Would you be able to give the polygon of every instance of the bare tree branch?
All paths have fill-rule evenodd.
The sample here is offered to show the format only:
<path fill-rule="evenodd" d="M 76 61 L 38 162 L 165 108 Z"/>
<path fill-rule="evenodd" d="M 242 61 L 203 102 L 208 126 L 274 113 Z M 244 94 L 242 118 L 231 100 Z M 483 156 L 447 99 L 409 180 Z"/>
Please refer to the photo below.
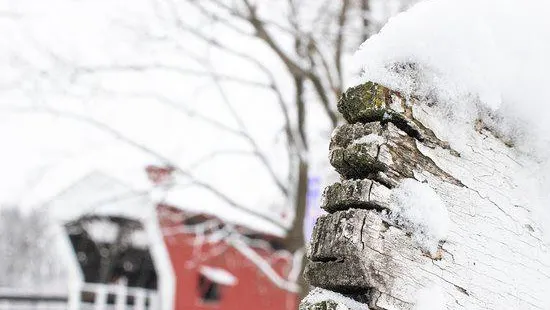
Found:
<path fill-rule="evenodd" d="M 0 11 L 0 19 L 10 19 L 15 20 L 21 18 L 21 15 L 17 13 L 6 11 Z"/>
<path fill-rule="evenodd" d="M 283 51 L 282 48 L 277 45 L 272 37 L 265 28 L 263 22 L 257 17 L 255 9 L 248 0 L 242 0 L 247 6 L 249 10 L 249 20 L 256 30 L 258 38 L 262 39 L 279 57 L 287 67 L 290 72 L 295 76 L 298 75 L 298 76 L 302 75 L 307 77 L 311 81 L 325 111 L 330 120 L 333 127 L 337 126 L 338 120 L 335 112 L 331 106 L 331 102 L 328 97 L 325 89 L 319 77 L 315 75 L 313 71 L 302 68 Z"/>
<path fill-rule="evenodd" d="M 260 82 L 244 79 L 239 77 L 220 74 L 215 71 L 202 71 L 178 67 L 177 66 L 161 64 L 145 64 L 143 65 L 119 65 L 97 66 L 93 67 L 89 66 L 85 66 L 75 67 L 73 75 L 73 79 L 79 78 L 79 76 L 87 74 L 108 73 L 129 71 L 147 73 L 147 71 L 165 71 L 188 76 L 214 77 L 219 80 L 234 82 L 250 86 L 271 89 L 271 85 Z"/>
<path fill-rule="evenodd" d="M 221 23 L 223 25 L 237 33 L 246 36 L 250 36 L 253 34 L 241 29 L 236 26 L 230 22 L 230 20 L 205 8 L 202 4 L 204 2 L 196 1 L 190 1 L 189 3 L 199 10 L 199 12 L 211 19 L 212 21 Z M 239 16 L 233 12 L 235 11 L 230 11 L 230 15 L 234 17 L 238 17 Z"/>
<path fill-rule="evenodd" d="M 295 281 L 282 278 L 259 254 L 250 248 L 250 247 L 238 237 L 228 238 L 229 245 L 230 244 L 237 250 L 257 266 L 276 286 L 282 289 L 293 292 L 299 292 L 300 288 Z"/>
<path fill-rule="evenodd" d="M 266 66 L 257 59 L 245 53 L 240 52 L 220 42 L 218 39 L 211 38 L 178 19 L 175 22 L 177 27 L 182 30 L 191 33 L 196 37 L 210 44 L 216 48 L 253 64 L 262 72 L 266 75 L 270 82 L 270 89 L 274 92 L 285 121 L 285 126 L 288 139 L 290 144 L 292 144 L 292 148 L 296 148 L 298 154 L 302 154 L 303 142 L 296 144 L 296 140 L 294 130 L 291 122 L 289 110 L 273 74 Z M 237 16 L 247 21 L 242 15 L 232 8 L 228 7 L 220 1 L 210 0 L 211 2 L 215 3 L 228 10 L 233 16 Z M 207 66 L 204 60 L 194 59 L 203 65 Z"/>
<path fill-rule="evenodd" d="M 136 93 L 125 95 L 129 96 L 141 98 L 147 97 L 152 98 L 177 110 L 187 115 L 187 116 L 196 118 L 221 130 L 235 135 L 242 138 L 252 147 L 253 151 L 251 154 L 257 157 L 268 173 L 277 187 L 286 197 L 290 194 L 288 189 L 279 178 L 266 156 L 262 151 L 255 140 L 248 131 L 243 121 L 239 115 L 234 109 L 229 100 L 218 78 L 214 73 L 213 67 L 207 72 L 212 72 L 212 78 L 224 102 L 239 125 L 240 129 L 235 129 L 215 120 L 191 110 L 169 98 L 158 94 Z M 116 70 L 116 68 L 106 67 L 107 71 Z M 274 90 L 271 86 L 269 90 Z"/>
<path fill-rule="evenodd" d="M 361 0 L 361 6 L 362 20 L 363 32 L 362 41 L 366 41 L 368 38 L 370 34 L 370 28 L 369 30 L 370 22 L 369 18 L 370 8 L 370 0 Z"/>
<path fill-rule="evenodd" d="M 226 156 L 236 155 L 243 156 L 255 156 L 256 154 L 248 151 L 236 150 L 220 150 L 209 153 L 198 160 L 190 164 L 186 167 L 186 170 L 190 171 L 194 170 L 198 168 L 204 164 L 208 163 L 215 159 L 219 157 Z"/>
<path fill-rule="evenodd" d="M 193 35 L 197 38 L 207 43 L 216 48 L 233 56 L 237 57 L 254 65 L 262 72 L 263 72 L 270 82 L 270 88 L 275 92 L 280 107 L 284 117 L 290 141 L 294 141 L 294 136 L 290 119 L 290 115 L 286 104 L 283 98 L 282 93 L 271 70 L 264 65 L 261 61 L 247 54 L 234 49 L 222 43 L 218 40 L 210 37 L 194 28 L 186 24 L 180 20 L 175 21 L 177 28 L 178 28 Z M 217 3 L 219 1 L 211 0 Z"/>
<path fill-rule="evenodd" d="M 281 181 L 275 172 L 272 166 L 267 158 L 258 145 L 255 139 L 251 135 L 245 125 L 244 122 L 240 116 L 235 110 L 228 97 L 224 89 L 217 78 L 213 77 L 216 87 L 221 96 L 223 101 L 238 124 L 242 133 L 242 135 L 249 143 L 253 148 L 254 152 L 266 169 L 275 184 L 284 195 L 288 196 L 289 192 L 285 185 Z"/>

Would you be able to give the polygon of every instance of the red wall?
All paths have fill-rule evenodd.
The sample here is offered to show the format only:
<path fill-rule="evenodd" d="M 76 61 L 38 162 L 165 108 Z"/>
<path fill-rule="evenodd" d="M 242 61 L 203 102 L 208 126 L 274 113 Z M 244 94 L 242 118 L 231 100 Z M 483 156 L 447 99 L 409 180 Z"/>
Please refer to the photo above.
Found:
<path fill-rule="evenodd" d="M 280 289 L 259 270 L 254 264 L 223 240 L 211 244 L 207 243 L 197 244 L 196 235 L 188 233 L 174 233 L 174 229 L 181 227 L 182 212 L 171 207 L 159 206 L 159 215 L 161 228 L 165 234 L 164 239 L 172 261 L 176 279 L 176 310 L 214 309 L 233 310 L 261 309 L 266 310 L 295 310 L 297 306 L 297 295 L 284 290 Z M 219 302 L 213 303 L 204 303 L 199 293 L 198 284 L 201 266 L 221 268 L 233 274 L 239 281 L 233 286 L 226 286 L 220 285 L 221 295 Z M 285 279 L 291 267 L 290 257 L 282 251 L 277 252 L 270 248 L 254 248 L 258 254 L 271 263 L 272 267 Z"/>

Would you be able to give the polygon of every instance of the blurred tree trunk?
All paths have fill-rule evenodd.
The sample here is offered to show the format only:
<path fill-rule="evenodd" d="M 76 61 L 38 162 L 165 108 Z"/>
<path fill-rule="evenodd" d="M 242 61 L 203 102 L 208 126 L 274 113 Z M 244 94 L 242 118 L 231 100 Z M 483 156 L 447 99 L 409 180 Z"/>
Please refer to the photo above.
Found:
<path fill-rule="evenodd" d="M 370 0 L 361 0 L 361 10 L 363 13 L 363 41 L 367 40 L 369 37 L 371 32 L 370 28 L 371 24 L 369 20 L 368 14 L 370 13 Z"/>
<path fill-rule="evenodd" d="M 300 259 L 301 265 L 300 269 L 303 270 L 306 261 L 304 247 L 305 249 L 304 223 L 304 219 L 306 214 L 307 202 L 308 178 L 309 164 L 305 161 L 300 161 L 298 171 L 299 169 L 299 173 L 296 192 L 295 215 L 291 227 L 287 234 L 285 241 L 286 249 L 293 253 L 304 256 Z M 308 286 L 303 277 L 299 275 L 298 282 L 300 286 L 300 298 L 304 298 L 308 291 Z"/>

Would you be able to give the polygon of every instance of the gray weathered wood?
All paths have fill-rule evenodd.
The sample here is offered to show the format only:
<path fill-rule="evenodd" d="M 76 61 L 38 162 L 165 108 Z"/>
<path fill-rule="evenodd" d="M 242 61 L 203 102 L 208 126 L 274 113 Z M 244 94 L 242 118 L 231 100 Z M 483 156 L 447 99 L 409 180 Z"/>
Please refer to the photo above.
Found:
<path fill-rule="evenodd" d="M 311 285 L 347 294 L 366 301 L 371 309 L 413 309 L 419 292 L 434 285 L 443 289 L 446 309 L 550 309 L 550 253 L 531 217 L 529 199 L 518 194 L 515 178 L 523 173 L 523 168 L 529 159 L 520 156 L 502 140 L 490 132 L 474 128 L 463 134 L 469 148 L 459 154 L 438 138 L 437 130 L 433 128 L 429 106 L 416 103 L 408 106 L 399 94 L 375 83 L 367 83 L 349 90 L 339 103 L 339 109 L 349 123 L 335 130 L 330 146 L 330 162 L 342 176 L 342 181 L 329 186 L 324 193 L 323 208 L 329 213 L 317 221 L 308 255 L 308 261 L 305 276 Z M 405 178 L 413 178 L 430 186 L 443 199 L 448 210 L 451 222 L 450 232 L 435 254 L 425 253 L 404 228 L 388 220 L 387 214 L 392 210 L 391 191 Z"/>

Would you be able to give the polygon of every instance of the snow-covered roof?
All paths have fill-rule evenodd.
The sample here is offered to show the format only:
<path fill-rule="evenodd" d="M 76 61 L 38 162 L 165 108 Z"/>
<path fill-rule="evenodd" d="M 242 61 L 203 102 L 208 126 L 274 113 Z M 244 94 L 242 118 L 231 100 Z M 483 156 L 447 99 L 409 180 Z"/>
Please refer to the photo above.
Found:
<path fill-rule="evenodd" d="M 132 219 L 141 220 L 148 216 L 151 216 L 158 199 L 152 198 L 153 194 L 148 191 L 134 189 L 132 186 L 101 171 L 95 170 L 75 181 L 69 186 L 51 198 L 45 207 L 49 209 L 53 218 L 61 222 L 67 222 L 85 215 L 120 216 Z M 272 222 L 245 211 L 237 209 L 209 197 L 209 195 L 191 196 L 189 192 L 180 190 L 176 187 L 172 189 L 162 189 L 161 201 L 185 211 L 215 216 L 223 221 L 245 227 L 259 232 L 281 237 L 285 236 L 285 230 Z"/>
<path fill-rule="evenodd" d="M 40 207 L 45 203 L 55 199 L 59 194 L 94 173 L 101 173 L 134 190 L 141 191 L 149 189 L 151 185 L 146 175 L 143 171 L 143 167 L 147 165 L 156 163 L 154 159 L 142 152 L 138 152 L 127 147 L 119 146 L 121 147 L 112 147 L 102 150 L 86 153 L 85 155 L 65 160 L 46 169 L 37 179 L 32 182 L 32 186 L 26 190 L 24 197 L 20 201 L 21 208 L 30 209 Z"/>
<path fill-rule="evenodd" d="M 55 220 L 64 222 L 73 220 L 79 217 L 89 214 L 107 216 L 119 216 L 139 220 L 143 219 L 152 214 L 153 206 L 146 192 L 142 192 L 136 191 L 122 182 L 107 175 L 101 172 L 94 171 L 76 182 L 55 196 L 46 205 Z"/>
<path fill-rule="evenodd" d="M 262 218 L 244 210 L 238 209 L 219 201 L 211 195 L 201 195 L 199 199 L 193 198 L 189 196 L 189 192 L 176 187 L 166 191 L 162 199 L 163 202 L 169 205 L 185 211 L 215 216 L 223 221 L 248 228 L 258 232 L 280 237 L 284 237 L 286 232 L 282 227 L 269 220 Z M 254 211 L 258 212 L 263 211 L 267 218 L 270 212 L 264 209 Z M 272 217 L 276 220 L 275 216 Z"/>

